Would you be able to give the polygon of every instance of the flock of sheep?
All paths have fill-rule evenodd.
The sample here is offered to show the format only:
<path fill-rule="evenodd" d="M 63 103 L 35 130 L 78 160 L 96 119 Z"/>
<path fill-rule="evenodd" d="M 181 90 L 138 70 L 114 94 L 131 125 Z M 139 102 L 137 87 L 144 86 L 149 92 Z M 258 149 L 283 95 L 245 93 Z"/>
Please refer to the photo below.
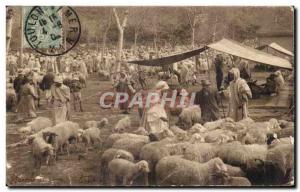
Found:
<path fill-rule="evenodd" d="M 100 137 L 102 131 L 109 123 L 106 117 L 99 121 L 88 121 L 81 127 L 76 123 L 68 121 L 53 126 L 51 120 L 45 117 L 39 117 L 28 123 L 26 127 L 22 127 L 18 131 L 27 135 L 25 140 L 16 145 L 31 145 L 35 168 L 39 169 L 43 164 L 50 165 L 56 161 L 63 150 L 70 154 L 69 145 L 79 146 L 80 142 L 84 144 L 86 150 L 97 143 L 102 143 L 103 153 L 99 160 L 100 166 L 100 184 L 112 186 L 133 186 L 137 185 L 152 186 L 240 186 L 263 185 L 294 185 L 294 123 L 289 121 L 272 119 L 265 122 L 255 122 L 249 118 L 236 122 L 229 118 L 222 119 L 204 124 L 197 123 L 198 116 L 194 109 L 186 108 L 180 114 L 178 123 L 163 131 L 159 137 L 154 139 L 148 136 L 146 131 L 141 127 L 132 132 L 130 117 L 121 118 L 114 127 L 111 133 L 103 142 Z"/>

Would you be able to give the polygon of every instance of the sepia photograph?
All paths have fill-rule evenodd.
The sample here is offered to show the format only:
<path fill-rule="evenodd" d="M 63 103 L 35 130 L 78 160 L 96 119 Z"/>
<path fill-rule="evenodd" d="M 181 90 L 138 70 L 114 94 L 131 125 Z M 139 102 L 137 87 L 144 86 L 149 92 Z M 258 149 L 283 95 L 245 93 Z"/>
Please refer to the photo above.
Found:
<path fill-rule="evenodd" d="M 6 95 L 6 151 L 6 184 L 9 188 L 20 187 L 133 187 L 161 188 L 166 187 L 211 187 L 240 187 L 284 187 L 295 188 L 296 148 L 295 138 L 296 114 L 295 6 L 289 6 L 72 6 L 28 6 L 6 5 L 6 42 L 5 63 Z"/>

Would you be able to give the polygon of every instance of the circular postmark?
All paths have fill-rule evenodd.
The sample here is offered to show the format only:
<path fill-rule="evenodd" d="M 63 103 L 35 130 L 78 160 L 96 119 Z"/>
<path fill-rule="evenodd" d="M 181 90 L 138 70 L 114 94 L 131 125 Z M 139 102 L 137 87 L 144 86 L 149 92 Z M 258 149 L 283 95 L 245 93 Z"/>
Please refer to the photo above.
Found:
<path fill-rule="evenodd" d="M 39 53 L 44 55 L 51 56 L 57 56 L 65 54 L 69 51 L 76 45 L 80 38 L 81 30 L 81 25 L 77 14 L 71 7 L 57 6 L 34 6 L 28 13 L 25 21 L 24 32 L 26 40 L 30 47 Z"/>

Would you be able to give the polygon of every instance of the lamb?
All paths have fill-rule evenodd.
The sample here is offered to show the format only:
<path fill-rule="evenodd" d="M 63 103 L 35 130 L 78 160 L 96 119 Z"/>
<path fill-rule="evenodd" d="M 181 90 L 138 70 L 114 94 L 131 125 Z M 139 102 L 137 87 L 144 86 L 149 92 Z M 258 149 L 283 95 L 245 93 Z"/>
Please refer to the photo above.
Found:
<path fill-rule="evenodd" d="M 121 133 L 123 133 L 130 128 L 131 128 L 131 121 L 129 117 L 130 116 L 127 116 L 123 118 L 118 121 L 114 129 L 114 132 Z"/>
<path fill-rule="evenodd" d="M 169 156 L 161 159 L 156 166 L 156 170 L 158 182 L 158 186 L 168 186 L 172 185 L 179 186 L 199 186 L 214 185 L 215 181 L 211 175 L 215 175 L 222 174 L 227 171 L 227 167 L 220 158 L 215 158 L 203 164 L 196 162 L 184 159 L 179 156 Z"/>
<path fill-rule="evenodd" d="M 294 168 L 294 145 L 292 144 L 280 144 L 282 145 L 275 146 L 275 147 L 268 150 L 265 161 L 266 183 L 274 185 L 278 185 L 286 183 L 290 180 L 289 175 L 290 177 L 290 173 Z"/>
<path fill-rule="evenodd" d="M 18 133 L 19 132 L 27 134 L 31 134 L 39 132 L 41 130 L 45 129 L 47 127 L 52 127 L 53 123 L 52 122 L 49 118 L 45 117 L 38 117 L 27 123 L 26 127 L 21 127 L 23 128 L 18 129 Z"/>
<path fill-rule="evenodd" d="M 183 109 L 179 116 L 178 122 L 175 124 L 179 127 L 185 130 L 189 129 L 191 127 L 196 123 L 201 123 L 201 111 L 199 107 L 199 106 L 194 105 Z"/>
<path fill-rule="evenodd" d="M 90 144 L 94 144 L 95 142 L 99 142 L 99 143 L 101 142 L 100 133 L 100 129 L 96 127 L 92 127 L 90 128 L 84 130 L 83 129 L 81 134 L 79 134 L 82 139 L 82 140 L 85 144 L 86 150 L 88 150 L 88 148 L 87 148 Z"/>
<path fill-rule="evenodd" d="M 112 148 L 121 149 L 131 152 L 136 159 L 140 158 L 139 157 L 140 152 L 142 147 L 146 144 L 150 142 L 149 138 L 144 139 L 140 138 L 139 139 L 131 138 L 123 138 L 118 140 L 113 144 Z"/>
<path fill-rule="evenodd" d="M 125 159 L 132 162 L 134 161 L 134 157 L 133 156 L 130 152 L 120 149 L 117 149 L 111 148 L 104 151 L 104 152 L 101 157 L 101 177 L 104 184 L 105 184 L 105 176 L 108 175 L 108 163 L 115 158 L 124 159 Z"/>
<path fill-rule="evenodd" d="M 100 121 L 96 121 L 92 120 L 90 121 L 86 121 L 83 127 L 83 129 L 87 129 L 92 127 L 103 128 L 108 124 L 108 119 L 106 118 L 104 118 Z"/>
<path fill-rule="evenodd" d="M 149 173 L 149 169 L 148 164 L 147 162 L 143 160 L 136 163 L 123 159 L 114 159 L 108 163 L 108 168 L 111 181 L 111 185 L 114 186 L 116 183 L 116 177 L 122 177 L 123 181 L 123 186 L 128 185 L 132 185 L 134 180 L 141 174 L 145 174 L 145 183 L 143 183 L 147 186 L 148 185 L 148 181 L 147 174 Z"/>
<path fill-rule="evenodd" d="M 115 142 L 120 139 L 125 138 L 141 139 L 145 140 L 150 138 L 147 136 L 140 135 L 128 133 L 115 133 L 113 134 L 112 134 L 105 140 L 104 145 L 107 149 L 108 148 L 112 147 Z"/>
<path fill-rule="evenodd" d="M 49 165 L 49 161 L 54 157 L 54 149 L 52 145 L 47 143 L 44 139 L 43 137 L 38 136 L 36 137 L 32 137 L 29 142 L 31 145 L 32 143 L 32 153 L 34 160 L 34 167 L 40 169 L 42 162 L 42 158 L 45 157 L 46 157 L 46 165 Z"/>

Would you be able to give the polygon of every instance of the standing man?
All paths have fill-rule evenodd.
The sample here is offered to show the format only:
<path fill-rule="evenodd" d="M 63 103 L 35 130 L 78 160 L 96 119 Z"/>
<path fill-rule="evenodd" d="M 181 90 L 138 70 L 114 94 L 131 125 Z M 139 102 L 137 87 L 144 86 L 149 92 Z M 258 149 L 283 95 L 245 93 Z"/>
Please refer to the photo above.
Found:
<path fill-rule="evenodd" d="M 253 97 L 250 89 L 247 83 L 244 79 L 240 78 L 240 72 L 238 68 L 232 68 L 229 72 L 229 79 L 231 80 L 229 86 L 229 112 L 228 116 L 232 118 L 234 121 L 238 121 L 248 117 L 249 113 L 248 112 L 248 99 Z"/>
<path fill-rule="evenodd" d="M 119 107 L 123 114 L 129 114 L 129 110 L 130 110 L 128 107 L 131 95 L 135 92 L 134 88 L 133 88 L 130 80 L 126 74 L 124 73 L 126 72 L 120 72 L 120 77 L 117 84 L 115 85 L 116 91 L 120 93 L 124 93 L 128 94 L 128 100 L 126 102 L 122 103 L 119 104 Z M 124 99 L 123 96 L 119 99 Z"/>
<path fill-rule="evenodd" d="M 70 112 L 69 108 L 70 94 L 70 88 L 65 85 L 63 85 L 63 80 L 61 76 L 56 76 L 54 79 L 54 83 L 51 87 L 51 102 L 53 109 L 53 114 L 54 124 L 57 124 L 61 122 L 67 121 L 69 118 Z"/>
<path fill-rule="evenodd" d="M 201 107 L 202 120 L 204 121 L 203 123 L 207 122 L 214 121 L 220 118 L 219 109 L 220 99 L 221 99 L 219 94 L 217 90 L 215 88 L 211 87 L 211 84 L 209 80 L 203 80 L 201 81 L 202 85 L 202 90 L 196 93 L 195 102 L 196 105 L 199 105 L 200 109 Z"/>
<path fill-rule="evenodd" d="M 22 122 L 20 121 L 26 120 L 37 117 L 36 112 L 36 110 L 34 100 L 38 98 L 37 94 L 35 92 L 32 80 L 32 78 L 28 76 L 25 76 L 23 80 L 24 85 L 21 86 L 20 91 L 20 100 L 18 104 L 18 117 L 17 122 Z"/>
<path fill-rule="evenodd" d="M 220 92 L 221 85 L 222 87 L 223 77 L 223 69 L 222 71 L 223 65 L 223 59 L 222 55 L 218 54 L 215 59 L 214 61 L 216 76 L 217 88 Z"/>

